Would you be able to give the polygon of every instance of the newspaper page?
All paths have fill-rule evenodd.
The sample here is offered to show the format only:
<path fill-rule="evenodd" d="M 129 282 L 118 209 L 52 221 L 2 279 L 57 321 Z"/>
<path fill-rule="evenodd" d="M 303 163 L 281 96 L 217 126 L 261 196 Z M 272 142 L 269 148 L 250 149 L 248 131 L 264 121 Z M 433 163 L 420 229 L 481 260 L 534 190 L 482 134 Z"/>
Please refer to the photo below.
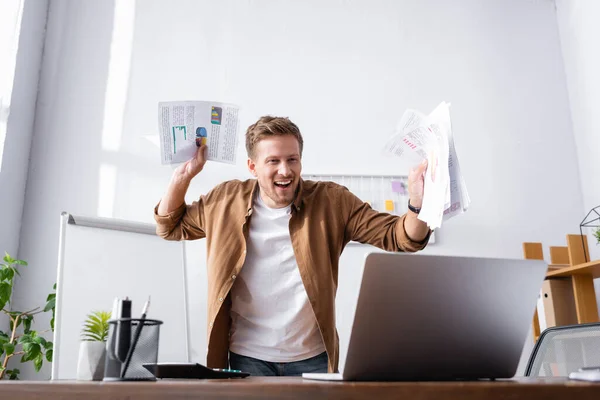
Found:
<path fill-rule="evenodd" d="M 197 148 L 202 144 L 207 144 L 207 160 L 231 164 L 235 164 L 238 138 L 239 106 L 224 103 L 205 101 L 174 101 L 172 102 L 158 102 L 158 120 L 160 140 L 161 158 L 161 164 L 175 164 L 185 162 L 194 156 Z"/>
<path fill-rule="evenodd" d="M 385 145 L 384 152 L 408 159 L 414 164 L 418 164 L 423 160 L 428 160 L 428 167 L 425 176 L 425 185 L 423 203 L 418 219 L 425 221 L 431 229 L 439 228 L 443 221 L 466 211 L 469 207 L 470 201 L 465 182 L 461 173 L 453 137 L 448 103 L 442 102 L 436 109 L 427 116 L 415 110 L 409 109 L 403 115 L 394 134 Z"/>
<path fill-rule="evenodd" d="M 470 198 L 467 191 L 465 182 L 461 172 L 458 158 L 456 152 L 451 128 L 448 132 L 449 152 L 449 158 L 448 162 L 450 179 L 450 203 L 444 212 L 444 221 L 467 210 L 470 203 Z"/>
<path fill-rule="evenodd" d="M 447 133 L 443 125 L 436 122 L 432 122 L 426 128 L 429 139 L 426 144 L 428 167 L 425 173 L 424 186 L 424 195 L 419 218 L 424 221 L 433 229 L 441 226 L 444 211 L 450 202 L 449 173 L 447 168 L 449 156 L 449 150 Z"/>

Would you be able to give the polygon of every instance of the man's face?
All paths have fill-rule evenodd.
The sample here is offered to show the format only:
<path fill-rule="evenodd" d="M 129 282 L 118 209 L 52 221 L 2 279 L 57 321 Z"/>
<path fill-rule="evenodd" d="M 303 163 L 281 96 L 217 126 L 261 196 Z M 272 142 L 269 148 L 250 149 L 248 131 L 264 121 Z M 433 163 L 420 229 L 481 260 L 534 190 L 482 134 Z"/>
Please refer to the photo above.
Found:
<path fill-rule="evenodd" d="M 296 191 L 298 187 L 302 168 L 299 144 L 298 140 L 292 135 L 285 135 L 269 137 L 260 141 L 255 145 L 254 152 L 254 159 L 248 159 L 248 167 L 250 171 L 258 180 L 260 188 L 261 197 L 267 206 L 273 208 L 282 208 L 291 204 L 294 199 Z"/>

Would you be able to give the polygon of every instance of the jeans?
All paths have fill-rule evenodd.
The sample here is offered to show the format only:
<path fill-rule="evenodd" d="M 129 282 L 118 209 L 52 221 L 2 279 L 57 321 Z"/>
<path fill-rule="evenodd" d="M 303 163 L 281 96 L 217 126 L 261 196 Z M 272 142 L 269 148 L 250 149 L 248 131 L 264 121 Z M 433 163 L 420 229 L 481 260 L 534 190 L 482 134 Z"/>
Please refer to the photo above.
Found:
<path fill-rule="evenodd" d="M 319 373 L 327 373 L 328 361 L 327 353 L 325 352 L 311 358 L 294 362 L 287 362 L 283 363 L 263 361 L 255 358 L 245 356 L 230 352 L 229 354 L 230 368 L 249 373 L 253 376 L 301 376 L 304 372 Z"/>

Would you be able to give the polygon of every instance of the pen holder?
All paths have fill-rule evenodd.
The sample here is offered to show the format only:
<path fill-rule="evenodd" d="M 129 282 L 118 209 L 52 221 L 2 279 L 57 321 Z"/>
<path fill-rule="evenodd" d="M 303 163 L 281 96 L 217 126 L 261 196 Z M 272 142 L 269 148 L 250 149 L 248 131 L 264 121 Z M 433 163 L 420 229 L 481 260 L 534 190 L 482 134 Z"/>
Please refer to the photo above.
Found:
<path fill-rule="evenodd" d="M 164 322 L 158 320 L 126 318 L 110 321 L 108 339 L 106 345 L 106 352 L 104 381 L 155 381 L 156 379 L 153 374 L 143 367 L 143 364 L 156 364 L 158 356 L 160 325 Z"/>

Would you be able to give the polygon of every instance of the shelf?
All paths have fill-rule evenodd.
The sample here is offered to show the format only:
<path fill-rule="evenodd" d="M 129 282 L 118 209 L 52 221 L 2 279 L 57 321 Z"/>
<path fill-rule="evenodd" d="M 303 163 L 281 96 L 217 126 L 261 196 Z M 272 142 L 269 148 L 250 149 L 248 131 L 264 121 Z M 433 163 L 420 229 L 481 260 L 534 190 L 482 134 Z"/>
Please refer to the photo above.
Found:
<path fill-rule="evenodd" d="M 593 278 L 600 278 L 600 260 L 596 260 L 590 262 L 568 267 L 562 268 L 558 270 L 554 270 L 547 273 L 546 277 L 550 278 L 555 277 L 565 277 L 575 275 L 592 275 Z"/>

